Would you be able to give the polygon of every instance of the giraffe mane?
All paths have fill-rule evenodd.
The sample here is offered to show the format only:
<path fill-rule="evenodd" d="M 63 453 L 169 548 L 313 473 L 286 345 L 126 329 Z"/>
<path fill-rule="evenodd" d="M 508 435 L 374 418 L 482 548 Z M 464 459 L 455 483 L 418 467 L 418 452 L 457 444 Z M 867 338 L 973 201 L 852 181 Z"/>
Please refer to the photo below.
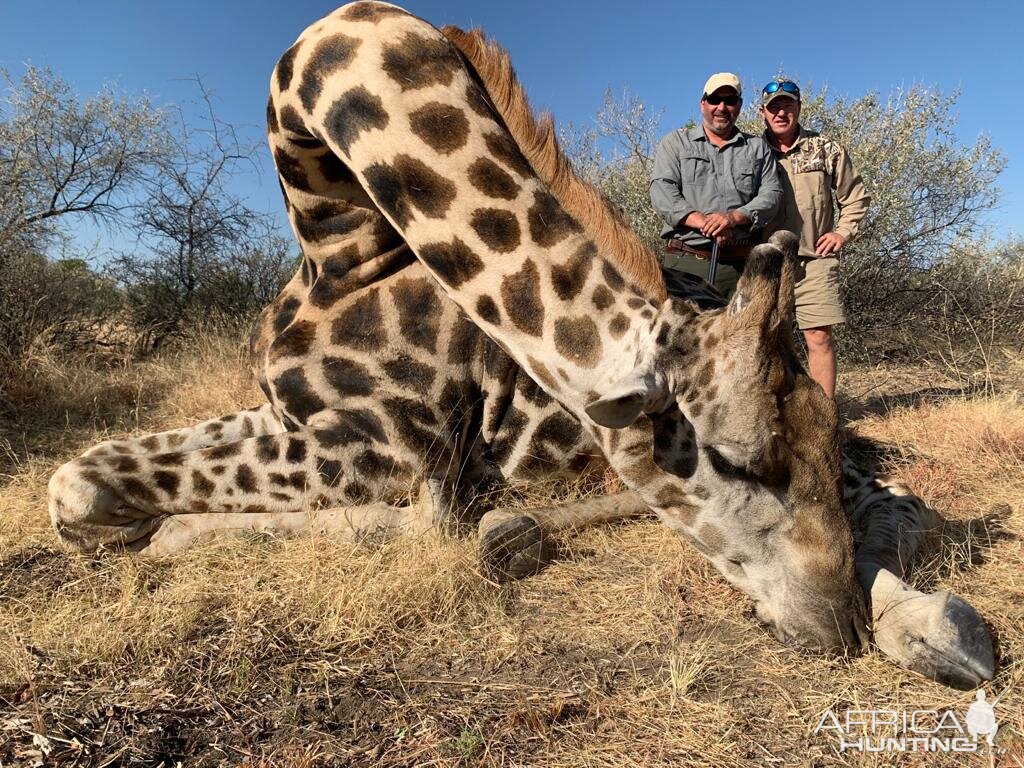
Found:
<path fill-rule="evenodd" d="M 620 211 L 591 184 L 579 178 L 558 142 L 553 119 L 548 112 L 536 117 L 524 89 L 515 73 L 508 53 L 492 39 L 488 39 L 480 28 L 468 31 L 449 25 L 440 30 L 463 55 L 478 76 L 498 114 L 531 167 L 562 207 L 582 225 L 598 246 L 636 287 L 650 297 L 662 301 L 667 294 L 658 259 L 636 234 Z"/>

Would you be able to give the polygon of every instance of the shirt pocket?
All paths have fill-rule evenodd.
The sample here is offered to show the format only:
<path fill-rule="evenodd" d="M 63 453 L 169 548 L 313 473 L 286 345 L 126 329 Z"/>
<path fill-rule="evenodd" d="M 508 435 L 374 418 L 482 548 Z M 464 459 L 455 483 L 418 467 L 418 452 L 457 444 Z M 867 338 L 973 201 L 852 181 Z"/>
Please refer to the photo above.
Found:
<path fill-rule="evenodd" d="M 710 161 L 700 155 L 692 154 L 682 154 L 681 159 L 680 178 L 684 186 L 701 186 L 707 179 L 711 173 Z"/>
<path fill-rule="evenodd" d="M 754 171 L 738 170 L 733 171 L 733 179 L 734 185 L 739 194 L 747 201 L 754 197 L 757 183 L 757 175 Z"/>

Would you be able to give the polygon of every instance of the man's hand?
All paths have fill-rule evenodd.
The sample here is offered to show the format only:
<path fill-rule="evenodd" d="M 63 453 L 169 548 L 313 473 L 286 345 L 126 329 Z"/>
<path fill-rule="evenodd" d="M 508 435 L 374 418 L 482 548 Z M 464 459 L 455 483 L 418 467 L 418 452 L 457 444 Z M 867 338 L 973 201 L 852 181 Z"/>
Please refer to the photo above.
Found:
<path fill-rule="evenodd" d="M 846 238 L 835 232 L 829 232 L 824 234 L 817 240 L 815 254 L 820 257 L 828 256 L 838 252 L 846 242 Z"/>

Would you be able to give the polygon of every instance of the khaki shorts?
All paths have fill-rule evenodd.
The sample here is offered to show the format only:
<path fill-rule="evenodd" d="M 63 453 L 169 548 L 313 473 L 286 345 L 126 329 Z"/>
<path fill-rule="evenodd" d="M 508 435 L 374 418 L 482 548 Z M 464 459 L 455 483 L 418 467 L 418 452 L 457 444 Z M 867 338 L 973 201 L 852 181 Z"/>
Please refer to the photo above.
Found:
<path fill-rule="evenodd" d="M 799 329 L 810 329 L 844 323 L 846 319 L 843 311 L 840 293 L 838 259 L 833 257 L 819 258 L 798 257 L 799 264 L 795 289 L 795 305 L 797 325 Z"/>

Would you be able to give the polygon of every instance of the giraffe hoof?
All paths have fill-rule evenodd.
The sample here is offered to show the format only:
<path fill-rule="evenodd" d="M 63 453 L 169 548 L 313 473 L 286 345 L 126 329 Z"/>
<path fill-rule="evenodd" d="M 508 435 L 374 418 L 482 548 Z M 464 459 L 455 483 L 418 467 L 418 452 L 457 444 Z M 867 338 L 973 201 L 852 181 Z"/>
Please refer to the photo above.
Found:
<path fill-rule="evenodd" d="M 527 514 L 493 510 L 482 517 L 479 527 L 479 544 L 481 561 L 489 576 L 500 582 L 518 580 L 537 573 L 550 561 L 550 539 L 545 537 L 539 524 Z"/>
<path fill-rule="evenodd" d="M 894 606 L 891 614 L 882 616 L 876 623 L 875 635 L 877 644 L 903 666 L 941 684 L 961 690 L 971 690 L 993 677 L 995 666 L 992 640 L 986 625 L 974 608 L 958 596 L 945 592 L 930 594 L 918 594 Z"/>

